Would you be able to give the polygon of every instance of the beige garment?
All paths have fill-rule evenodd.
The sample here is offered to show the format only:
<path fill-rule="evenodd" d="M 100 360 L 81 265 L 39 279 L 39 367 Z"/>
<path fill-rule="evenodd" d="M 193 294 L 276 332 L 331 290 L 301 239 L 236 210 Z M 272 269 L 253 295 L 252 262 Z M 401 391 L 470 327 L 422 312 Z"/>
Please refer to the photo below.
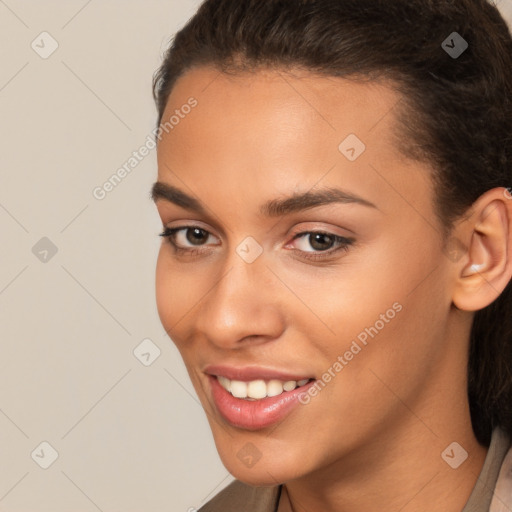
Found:
<path fill-rule="evenodd" d="M 500 429 L 494 429 L 487 456 L 476 484 L 462 512 L 512 512 L 512 449 L 510 441 L 506 434 Z M 277 508 L 280 494 L 280 486 L 266 487 L 251 487 L 239 481 L 235 480 L 201 508 L 197 512 L 277 512 Z"/>
<path fill-rule="evenodd" d="M 508 452 L 502 464 L 493 496 L 490 508 L 490 512 L 512 512 L 512 447 Z"/>
<path fill-rule="evenodd" d="M 494 491 L 498 484 L 497 481 L 508 450 L 509 457 L 512 452 L 508 436 L 500 429 L 495 429 L 492 434 L 490 446 L 481 472 L 465 507 L 462 512 L 503 512 L 495 507 L 490 509 Z M 509 488 L 508 492 L 509 496 L 508 498 L 509 508 L 504 510 L 507 512 L 512 512 L 512 489 Z"/>
<path fill-rule="evenodd" d="M 197 512 L 277 512 L 277 508 L 280 492 L 280 486 L 266 487 L 251 487 L 237 480 L 235 480 L 201 508 Z"/>

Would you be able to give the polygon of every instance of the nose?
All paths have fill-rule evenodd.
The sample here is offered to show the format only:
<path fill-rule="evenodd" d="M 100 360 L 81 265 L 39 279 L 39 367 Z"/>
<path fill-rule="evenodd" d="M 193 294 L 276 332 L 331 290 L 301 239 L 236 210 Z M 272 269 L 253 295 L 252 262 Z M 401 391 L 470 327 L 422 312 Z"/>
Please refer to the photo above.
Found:
<path fill-rule="evenodd" d="M 196 310 L 195 320 L 196 324 L 196 333 L 207 339 L 217 347 L 226 349 L 243 347 L 249 342 L 253 344 L 265 343 L 280 336 L 284 328 L 284 322 L 283 313 L 279 304 L 278 286 L 282 286 L 265 264 L 264 258 L 260 256 L 255 262 L 247 263 L 234 251 L 221 272 L 217 277 L 213 287 L 202 302 L 202 306 Z"/>

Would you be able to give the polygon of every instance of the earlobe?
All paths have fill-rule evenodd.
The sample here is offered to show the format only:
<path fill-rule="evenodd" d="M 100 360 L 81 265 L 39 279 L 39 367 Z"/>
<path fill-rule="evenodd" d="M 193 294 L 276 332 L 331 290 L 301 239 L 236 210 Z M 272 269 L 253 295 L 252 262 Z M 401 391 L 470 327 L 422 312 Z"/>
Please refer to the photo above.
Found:
<path fill-rule="evenodd" d="M 505 196 L 502 188 L 495 188 L 482 195 L 473 205 L 473 213 L 466 223 L 470 225 L 469 241 L 467 251 L 467 258 L 461 259 L 459 263 L 463 263 L 463 267 L 457 269 L 458 275 L 452 299 L 454 304 L 459 310 L 476 311 L 484 308 L 496 300 L 511 279 L 512 271 L 512 201 Z"/>

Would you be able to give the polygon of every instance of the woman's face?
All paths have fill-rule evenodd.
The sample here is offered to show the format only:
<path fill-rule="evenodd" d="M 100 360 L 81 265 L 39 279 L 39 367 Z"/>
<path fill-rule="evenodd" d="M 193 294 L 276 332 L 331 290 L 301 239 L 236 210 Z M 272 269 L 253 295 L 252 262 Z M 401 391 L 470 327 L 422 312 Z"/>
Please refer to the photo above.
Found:
<path fill-rule="evenodd" d="M 190 71 L 178 81 L 169 98 L 162 124 L 174 116 L 171 127 L 158 144 L 158 181 L 169 188 L 160 187 L 153 193 L 164 228 L 180 229 L 162 241 L 156 272 L 157 305 L 162 324 L 179 350 L 209 420 L 218 451 L 228 470 L 237 478 L 256 485 L 271 485 L 316 472 L 339 460 L 361 454 L 401 431 L 427 430 L 418 419 L 457 380 L 464 391 L 464 334 L 451 320 L 450 259 L 445 256 L 433 207 L 433 191 L 427 166 L 407 160 L 398 151 L 393 138 L 399 95 L 383 85 L 271 71 L 229 76 L 205 67 Z M 248 392 L 254 399 L 242 398 Z"/>

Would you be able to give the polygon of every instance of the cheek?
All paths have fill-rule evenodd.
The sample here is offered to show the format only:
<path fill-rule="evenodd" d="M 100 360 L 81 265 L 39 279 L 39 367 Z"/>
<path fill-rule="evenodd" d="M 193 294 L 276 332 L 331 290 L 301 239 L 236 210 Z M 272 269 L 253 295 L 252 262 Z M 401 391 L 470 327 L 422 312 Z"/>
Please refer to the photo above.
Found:
<path fill-rule="evenodd" d="M 165 242 L 163 242 L 157 260 L 155 279 L 156 302 L 157 308 L 161 323 L 171 338 L 174 339 L 172 336 L 175 331 L 174 327 L 177 323 L 180 317 L 181 308 L 179 307 L 182 297 L 183 284 L 181 283 L 182 279 L 176 269 L 172 264 L 168 255 L 169 248 L 165 246 Z"/>
<path fill-rule="evenodd" d="M 382 413 L 396 401 L 395 394 L 406 401 L 414 399 L 434 372 L 443 354 L 445 342 L 445 330 L 450 307 L 450 300 L 441 266 L 436 267 L 436 255 L 426 247 L 423 253 L 410 251 L 407 263 L 399 254 L 386 259 L 386 272 L 376 272 L 369 266 L 366 272 L 356 273 L 361 279 L 350 280 L 351 284 L 344 290 L 342 286 L 336 286 L 330 293 L 331 299 L 317 303 L 319 310 L 324 308 L 324 318 L 337 334 L 321 349 L 328 354 L 331 366 L 341 355 L 343 369 L 338 372 L 335 385 L 331 389 L 337 400 L 351 404 L 359 404 L 359 412 L 366 407 L 369 417 L 374 414 L 374 407 L 384 407 Z M 338 304 L 338 312 L 333 305 Z"/>
<path fill-rule="evenodd" d="M 423 359 L 437 349 L 442 342 L 444 329 L 451 302 L 438 251 L 435 240 L 427 240 L 421 250 L 411 245 L 409 236 L 401 236 L 366 251 L 362 250 L 356 255 L 349 257 L 330 273 L 318 274 L 316 280 L 311 276 L 284 276 L 287 282 L 293 282 L 299 295 L 306 298 L 307 307 L 316 314 L 297 315 L 296 320 L 308 332 L 317 334 L 310 338 L 331 364 L 346 353 L 349 367 L 361 378 L 367 379 L 372 376 L 367 368 L 385 368 L 388 378 L 400 378 L 392 374 L 406 365 L 410 368 L 418 368 L 422 363 Z"/>
<path fill-rule="evenodd" d="M 155 281 L 156 303 L 161 322 L 165 325 L 166 316 L 169 310 L 170 295 L 168 292 L 168 272 L 163 262 L 163 247 L 161 247 L 159 253 L 157 260 L 155 276 Z"/>
<path fill-rule="evenodd" d="M 155 276 L 155 288 L 157 309 L 161 323 L 171 339 L 181 351 L 183 344 L 179 342 L 188 338 L 193 324 L 194 315 L 204 302 L 205 298 L 215 282 L 215 275 L 212 268 L 207 264 L 201 268 L 195 263 L 189 264 L 177 261 L 172 255 L 172 249 L 163 241 L 157 260 Z"/>
<path fill-rule="evenodd" d="M 308 333 L 308 339 L 320 342 L 319 349 L 330 356 L 349 350 L 351 341 L 367 328 L 378 322 L 378 327 L 382 328 L 380 316 L 389 311 L 388 316 L 392 323 L 396 310 L 392 308 L 395 302 L 403 300 L 406 294 L 407 285 L 402 278 L 413 279 L 405 276 L 399 257 L 383 244 L 379 247 L 376 243 L 373 248 L 361 248 L 344 256 L 330 267 L 322 268 L 296 264 L 279 266 L 275 271 L 295 294 L 297 299 L 288 293 L 287 311 L 293 316 L 293 321 Z"/>

